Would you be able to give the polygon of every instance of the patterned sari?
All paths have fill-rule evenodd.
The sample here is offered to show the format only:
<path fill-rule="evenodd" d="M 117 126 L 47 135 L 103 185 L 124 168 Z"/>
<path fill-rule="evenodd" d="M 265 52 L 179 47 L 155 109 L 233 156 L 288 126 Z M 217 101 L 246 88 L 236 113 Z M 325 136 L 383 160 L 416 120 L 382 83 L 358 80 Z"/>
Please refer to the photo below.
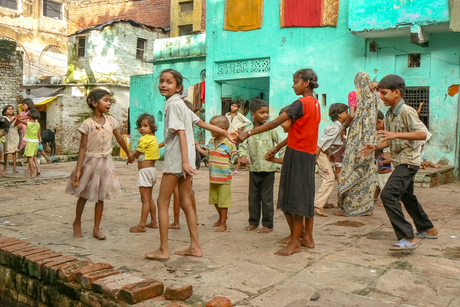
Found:
<path fill-rule="evenodd" d="M 338 189 L 339 194 L 338 199 L 338 204 L 345 216 L 349 216 L 366 215 L 372 212 L 374 207 L 373 198 L 375 187 L 375 172 L 376 168 L 373 154 L 366 159 L 361 158 L 358 156 L 360 148 L 364 147 L 368 143 L 376 144 L 376 126 L 378 95 L 369 90 L 370 78 L 366 72 L 361 72 L 356 75 L 354 80 L 357 98 L 357 105 L 354 118 L 349 129 L 345 154 L 341 171 Z"/>

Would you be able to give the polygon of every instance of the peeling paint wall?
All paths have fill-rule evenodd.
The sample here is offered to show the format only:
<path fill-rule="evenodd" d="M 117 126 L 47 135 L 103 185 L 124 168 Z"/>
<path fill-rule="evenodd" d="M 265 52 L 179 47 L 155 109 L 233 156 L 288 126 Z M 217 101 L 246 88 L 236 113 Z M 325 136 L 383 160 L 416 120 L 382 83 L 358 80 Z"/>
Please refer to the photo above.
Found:
<path fill-rule="evenodd" d="M 165 34 L 141 28 L 135 27 L 128 23 L 119 22 L 103 28 L 102 30 L 91 30 L 80 35 L 76 34 L 71 36 L 69 40 L 69 62 L 67 75 L 65 83 L 110 83 L 129 84 L 131 75 L 140 74 L 147 74 L 153 72 L 152 56 L 153 52 L 153 46 L 155 39 L 167 37 Z M 136 50 L 138 37 L 147 40 L 146 47 L 144 54 L 144 60 L 136 59 Z M 78 57 L 78 39 L 82 37 L 86 39 L 85 57 Z"/>
<path fill-rule="evenodd" d="M 16 44 L 13 42 L 0 40 L 0 110 L 3 110 L 4 106 L 10 104 L 15 106 L 22 101 L 22 85 L 23 63 L 23 53 L 19 51 L 16 51 Z"/>

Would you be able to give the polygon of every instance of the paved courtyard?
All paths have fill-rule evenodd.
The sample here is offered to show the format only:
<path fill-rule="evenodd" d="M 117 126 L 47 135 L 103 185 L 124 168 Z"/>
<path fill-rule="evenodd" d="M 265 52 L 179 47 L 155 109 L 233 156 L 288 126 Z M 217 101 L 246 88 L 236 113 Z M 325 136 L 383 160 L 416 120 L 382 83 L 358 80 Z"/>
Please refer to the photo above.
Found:
<path fill-rule="evenodd" d="M 19 167 L 21 173 L 14 176 L 14 184 L 7 186 L 12 177 L 0 177 L 0 234 L 25 239 L 34 244 L 47 247 L 65 254 L 91 258 L 95 262 L 107 262 L 119 269 L 139 276 L 158 279 L 167 283 L 176 282 L 194 285 L 194 295 L 191 300 L 198 302 L 209 300 L 216 295 L 228 296 L 235 306 L 273 307 L 296 306 L 345 306 L 331 300 L 327 303 L 310 302 L 310 298 L 318 289 L 331 288 L 344 300 L 350 296 L 353 302 L 364 301 L 349 306 L 396 306 L 402 304 L 413 306 L 460 306 L 460 203 L 458 199 L 460 183 L 456 182 L 431 189 L 416 189 L 416 194 L 440 233 L 438 240 L 420 240 L 418 249 L 411 253 L 395 253 L 387 250 L 396 240 L 383 207 L 376 207 L 373 217 L 337 217 L 332 215 L 333 209 L 326 209 L 330 217 L 316 217 L 314 229 L 315 248 L 311 250 L 304 248 L 302 252 L 289 257 L 274 256 L 274 252 L 283 247 L 276 241 L 289 234 L 282 212 L 276 211 L 274 232 L 267 234 L 244 231 L 248 218 L 247 207 L 248 171 L 243 171 L 234 178 L 232 185 L 233 206 L 229 209 L 228 232 L 216 233 L 211 225 L 218 219 L 214 207 L 207 204 L 208 192 L 208 169 L 203 167 L 194 178 L 194 188 L 197 201 L 200 240 L 204 254 L 203 258 L 191 258 L 172 255 L 170 260 L 164 262 L 148 260 L 143 257 L 144 253 L 159 247 L 159 233 L 157 229 L 148 229 L 146 233 L 132 234 L 128 229 L 139 222 L 141 203 L 136 183 L 137 173 L 136 165 L 127 166 L 118 160 L 116 166 L 124 196 L 106 202 L 101 229 L 108 239 L 102 242 L 92 238 L 93 204 L 88 204 L 83 216 L 84 238 L 73 238 L 71 225 L 74 220 L 76 197 L 64 194 L 66 182 L 65 178 L 75 166 L 75 162 L 44 165 L 41 178 L 33 181 L 21 181 L 25 167 Z M 181 215 L 181 230 L 170 230 L 170 247 L 172 252 L 188 247 L 189 239 L 185 218 Z M 160 306 L 161 302 L 146 301 L 142 306 Z M 279 178 L 277 173 L 275 187 L 275 199 Z M 154 190 L 155 198 L 158 194 L 158 185 Z"/>

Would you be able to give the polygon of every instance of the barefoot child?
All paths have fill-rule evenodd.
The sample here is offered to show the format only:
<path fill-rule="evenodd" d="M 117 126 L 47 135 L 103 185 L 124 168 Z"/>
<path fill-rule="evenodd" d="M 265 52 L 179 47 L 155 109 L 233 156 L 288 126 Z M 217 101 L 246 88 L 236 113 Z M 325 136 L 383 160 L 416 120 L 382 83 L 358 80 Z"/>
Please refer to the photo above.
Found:
<path fill-rule="evenodd" d="M 385 130 L 379 130 L 378 135 L 383 137 L 383 141 L 377 144 L 368 144 L 360 150 L 362 156 L 366 157 L 376 150 L 385 148 L 389 146 L 395 168 L 381 194 L 382 202 L 399 241 L 390 248 L 391 251 L 410 250 L 417 248 L 414 232 L 412 226 L 404 217 L 399 199 L 402 201 L 407 211 L 413 220 L 417 230 L 417 236 L 433 239 L 437 238 L 438 232 L 422 208 L 414 193 L 414 179 L 422 161 L 421 156 L 421 142 L 427 139 L 426 129 L 414 109 L 406 105 L 402 97 L 405 92 L 405 80 L 396 75 L 388 75 L 379 82 L 380 95 L 386 106 L 390 106 L 385 117 Z"/>
<path fill-rule="evenodd" d="M 89 94 L 86 101 L 88 105 L 93 111 L 92 116 L 85 120 L 78 130 L 81 134 L 81 138 L 77 165 L 75 169 L 71 174 L 66 187 L 65 193 L 77 196 L 76 216 L 73 225 L 73 229 L 74 237 L 83 237 L 81 226 L 81 219 L 84 208 L 87 201 L 95 202 L 95 214 L 94 221 L 93 236 L 100 240 L 104 240 L 105 236 L 100 232 L 100 224 L 103 211 L 104 201 L 115 197 L 121 195 L 121 189 L 115 173 L 112 158 L 112 137 L 115 136 L 118 143 L 128 155 L 128 162 L 133 163 L 134 156 L 128 147 L 118 129 L 118 123 L 112 116 L 104 115 L 109 112 L 111 104 L 111 97 L 110 93 L 102 89 L 94 89 Z"/>
<path fill-rule="evenodd" d="M 335 103 L 330 106 L 329 111 L 329 115 L 333 123 L 326 127 L 318 143 L 316 151 L 318 169 L 320 177 L 322 178 L 322 183 L 315 195 L 315 212 L 321 216 L 327 217 L 328 215 L 323 209 L 327 202 L 334 187 L 336 177 L 330 162 L 330 155 L 334 154 L 340 150 L 343 146 L 342 132 L 343 128 L 343 124 L 347 118 L 348 112 L 348 106 L 342 103 Z"/>
<path fill-rule="evenodd" d="M 202 257 L 202 251 L 198 239 L 197 220 L 196 215 L 193 209 L 191 197 L 192 193 L 191 179 L 197 170 L 189 164 L 195 162 L 195 148 L 192 124 L 195 124 L 204 129 L 223 135 L 232 140 L 228 132 L 221 129 L 215 126 L 205 123 L 188 108 L 180 97 L 183 89 L 183 76 L 178 72 L 171 69 L 166 69 L 160 74 L 159 90 L 161 95 L 167 98 L 164 109 L 164 129 L 165 147 L 163 173 L 160 188 L 159 196 L 157 201 L 160 233 L 160 248 L 156 251 L 145 254 L 146 258 L 155 259 L 169 259 L 169 253 L 168 235 L 169 225 L 169 205 L 171 196 L 176 185 L 178 185 L 180 203 L 181 207 L 185 214 L 189 230 L 191 240 L 191 244 L 189 248 L 185 250 L 175 252 L 179 255 Z"/>
<path fill-rule="evenodd" d="M 201 149 L 198 143 L 195 144 L 197 150 L 202 154 L 209 157 L 209 175 L 210 179 L 209 198 L 209 204 L 214 205 L 219 215 L 219 220 L 212 226 L 217 227 L 215 232 L 223 232 L 227 230 L 227 223 L 226 225 L 228 209 L 231 205 L 231 185 L 232 173 L 230 165 L 233 164 L 237 155 L 236 145 L 232 143 L 224 136 L 213 132 L 210 134 L 214 137 L 209 142 L 206 151 Z M 229 126 L 229 123 L 225 116 L 219 115 L 212 118 L 211 117 L 210 124 L 227 131 Z"/>
<path fill-rule="evenodd" d="M 249 213 L 249 225 L 245 228 L 248 232 L 257 229 L 259 225 L 262 215 L 262 228 L 257 232 L 262 233 L 268 233 L 272 231 L 274 226 L 273 216 L 274 217 L 273 191 L 275 179 L 276 167 L 274 163 L 265 160 L 265 154 L 276 146 L 280 142 L 278 134 L 276 130 L 272 130 L 259 134 L 242 142 L 240 146 L 240 165 L 249 165 L 249 193 L 248 197 Z M 254 125 L 250 125 L 246 130 L 249 131 L 265 124 L 269 116 L 269 112 L 268 103 L 261 99 L 254 98 L 249 106 Z"/>
<path fill-rule="evenodd" d="M 38 152 L 39 145 L 39 141 L 41 136 L 40 125 L 38 121 L 40 118 L 40 114 L 38 110 L 32 109 L 28 114 L 30 121 L 27 122 L 27 125 L 25 130 L 24 139 L 23 139 L 26 143 L 24 154 L 24 156 L 28 158 L 28 162 L 30 174 L 29 173 L 30 178 L 35 177 L 35 173 L 34 164 L 35 163 L 37 170 L 37 174 L 40 175 L 40 168 L 36 156 Z"/>
<path fill-rule="evenodd" d="M 231 111 L 226 113 L 225 116 L 228 120 L 230 125 L 228 131 L 231 133 L 235 133 L 238 131 L 244 131 L 245 127 L 252 123 L 251 122 L 246 116 L 239 112 L 240 105 L 239 102 L 235 100 L 231 102 Z M 234 173 L 236 175 L 240 174 L 239 173 L 239 164 L 237 164 Z M 236 147 L 238 151 L 239 149 L 239 144 L 236 144 Z"/>
<path fill-rule="evenodd" d="M 238 141 L 242 141 L 253 135 L 274 129 L 290 118 L 292 123 L 286 140 L 277 145 L 274 152 L 278 151 L 287 144 L 281 175 L 278 202 L 278 208 L 282 210 L 288 221 L 292 220 L 291 240 L 287 246 L 274 254 L 286 256 L 301 252 L 301 245 L 314 246 L 312 234 L 314 213 L 315 181 L 315 163 L 319 124 L 321 120 L 321 112 L 319 103 L 313 96 L 313 90 L 318 87 L 316 72 L 310 69 L 301 69 L 293 74 L 293 89 L 296 94 L 303 96 L 290 105 L 287 111 L 268 123 L 238 135 Z M 301 240 L 302 227 L 304 220 L 306 224 L 306 236 Z"/>
<path fill-rule="evenodd" d="M 436 164 L 427 160 L 427 157 L 425 153 L 424 152 L 424 145 L 422 145 L 421 150 L 422 163 L 421 164 L 420 169 L 425 169 L 429 167 L 435 168 L 439 168 L 441 165 L 440 163 Z"/>
<path fill-rule="evenodd" d="M 374 194 L 374 203 L 377 203 L 380 193 L 383 189 L 387 182 L 389 177 L 391 176 L 392 168 L 391 164 L 392 160 L 391 155 L 388 151 L 388 148 L 382 150 L 375 150 L 375 157 L 378 171 L 375 191 Z M 385 130 L 385 126 L 384 124 L 385 118 L 382 112 L 378 111 L 376 127 L 377 131 Z"/>
<path fill-rule="evenodd" d="M 133 152 L 134 157 L 138 159 L 138 167 L 139 173 L 137 182 L 141 196 L 142 206 L 141 219 L 139 224 L 130 228 L 130 232 L 145 232 L 147 227 L 158 228 L 156 217 L 156 207 L 152 196 L 153 188 L 156 182 L 156 172 L 155 163 L 160 157 L 158 142 L 155 133 L 157 129 L 154 117 L 148 114 L 141 114 L 136 122 L 137 128 L 142 136 L 138 142 L 137 149 Z M 147 225 L 147 220 L 150 212 L 151 223 Z"/>

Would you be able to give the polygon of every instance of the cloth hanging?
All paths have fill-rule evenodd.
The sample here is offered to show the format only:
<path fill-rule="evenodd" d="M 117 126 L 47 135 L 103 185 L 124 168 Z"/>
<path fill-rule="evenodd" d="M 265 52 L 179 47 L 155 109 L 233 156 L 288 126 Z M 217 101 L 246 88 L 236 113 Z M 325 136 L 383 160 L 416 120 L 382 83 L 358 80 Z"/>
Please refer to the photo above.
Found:
<path fill-rule="evenodd" d="M 201 97 L 201 83 L 198 83 L 194 85 L 193 94 L 193 102 L 192 100 L 193 106 L 193 111 L 195 112 L 199 110 L 201 110 L 202 106 Z"/>
<path fill-rule="evenodd" d="M 233 31 L 249 31 L 261 28 L 263 21 L 263 0 L 225 0 L 224 30 Z"/>
<path fill-rule="evenodd" d="M 200 94 L 201 101 L 204 105 L 205 101 L 205 81 L 202 81 L 201 84 L 201 96 Z"/>
<path fill-rule="evenodd" d="M 305 0 L 281 0 L 280 15 L 280 23 L 281 27 L 308 27 L 331 26 L 336 26 L 337 24 L 339 5 L 339 0 L 309 0 L 307 5 Z"/>

